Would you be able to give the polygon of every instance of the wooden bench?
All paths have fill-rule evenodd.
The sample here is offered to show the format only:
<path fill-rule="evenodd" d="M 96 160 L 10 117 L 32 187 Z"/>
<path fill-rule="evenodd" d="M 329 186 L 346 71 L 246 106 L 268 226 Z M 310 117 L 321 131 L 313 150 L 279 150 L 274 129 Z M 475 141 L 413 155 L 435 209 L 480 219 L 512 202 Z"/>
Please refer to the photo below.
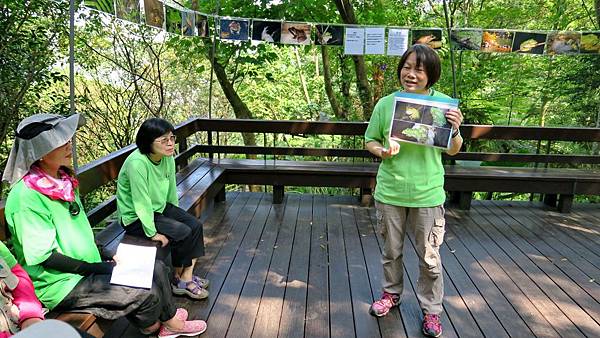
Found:
<path fill-rule="evenodd" d="M 352 187 L 361 188 L 361 197 L 365 202 L 375 185 L 375 176 L 378 164 L 377 159 L 364 148 L 363 137 L 367 124 L 358 122 L 261 121 L 253 120 L 218 120 L 196 119 L 188 122 L 192 130 L 207 132 L 211 135 L 216 133 L 217 144 L 212 143 L 192 146 L 190 152 L 206 154 L 217 164 L 226 169 L 225 183 L 273 185 L 274 203 L 280 202 L 283 197 L 284 186 Z M 556 205 L 557 198 L 559 211 L 566 212 L 570 210 L 574 195 L 600 195 L 600 155 L 550 154 L 552 142 L 600 142 L 600 129 L 594 128 L 517 127 L 503 126 L 483 126 L 465 125 L 460 127 L 465 141 L 465 149 L 455 156 L 451 157 L 444 154 L 446 177 L 445 189 L 451 192 L 461 208 L 468 209 L 474 192 L 491 192 L 536 193 L 544 194 L 544 201 L 550 205 Z M 299 136 L 328 136 L 339 135 L 354 139 L 354 148 L 334 148 L 287 147 L 269 144 L 267 134 Z M 508 153 L 479 151 L 471 152 L 466 150 L 476 149 L 477 142 L 489 140 L 513 140 L 538 142 L 537 153 Z M 224 132 L 263 133 L 263 146 L 219 145 L 219 134 Z M 452 164 L 455 160 L 472 161 L 484 161 L 488 163 L 509 163 L 513 167 L 466 167 Z M 231 154 L 263 156 L 262 160 L 232 158 Z M 557 164 L 568 166 L 581 166 L 577 168 L 548 168 Z M 298 156 L 300 160 L 286 160 Z M 595 168 L 582 168 L 585 164 Z M 521 166 L 533 163 L 533 167 Z M 540 152 L 543 148 L 547 150 L 545 154 Z M 313 161 L 315 157 L 325 160 Z"/>
<path fill-rule="evenodd" d="M 178 137 L 180 154 L 175 158 L 179 170 L 176 175 L 178 197 L 180 207 L 199 217 L 217 201 L 225 200 L 225 185 L 223 181 L 224 169 L 212 164 L 209 160 L 200 158 L 195 160 L 188 164 L 188 158 L 194 154 L 187 151 L 185 139 L 189 134 L 185 128 L 177 127 L 175 133 Z M 80 182 L 80 192 L 82 196 L 115 179 L 124 160 L 136 147 L 129 146 L 79 168 L 78 175 Z M 127 327 L 125 317 L 115 323 L 84 312 L 63 312 L 51 311 L 46 317 L 62 320 L 96 337 L 105 337 L 119 336 Z M 104 257 L 112 257 L 116 251 L 117 246 L 124 236 L 124 230 L 117 221 L 111 221 L 107 227 L 95 235 L 95 241 Z M 93 227 L 113 215 L 116 210 L 116 200 L 113 196 L 96 207 L 86 214 Z M 4 240 L 8 238 L 9 234 L 5 223 L 4 210 L 5 201 L 0 202 L 0 239 Z M 166 255 L 168 251 L 163 249 L 159 251 L 159 255 Z"/>

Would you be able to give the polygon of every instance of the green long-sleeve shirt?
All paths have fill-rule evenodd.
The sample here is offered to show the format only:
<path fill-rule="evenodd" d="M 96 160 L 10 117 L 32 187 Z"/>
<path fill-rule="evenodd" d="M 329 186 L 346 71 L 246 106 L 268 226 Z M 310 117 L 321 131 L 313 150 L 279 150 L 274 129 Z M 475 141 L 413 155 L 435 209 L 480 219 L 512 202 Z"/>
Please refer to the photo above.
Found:
<path fill-rule="evenodd" d="M 124 226 L 128 225 L 139 219 L 142 224 L 145 233 L 149 238 L 157 233 L 154 221 L 154 212 L 162 213 L 167 202 L 178 206 L 175 176 L 175 162 L 172 156 L 162 158 L 159 164 L 153 164 L 147 156 L 135 150 L 125 161 L 119 173 L 117 187 L 117 204 L 118 214 Z"/>

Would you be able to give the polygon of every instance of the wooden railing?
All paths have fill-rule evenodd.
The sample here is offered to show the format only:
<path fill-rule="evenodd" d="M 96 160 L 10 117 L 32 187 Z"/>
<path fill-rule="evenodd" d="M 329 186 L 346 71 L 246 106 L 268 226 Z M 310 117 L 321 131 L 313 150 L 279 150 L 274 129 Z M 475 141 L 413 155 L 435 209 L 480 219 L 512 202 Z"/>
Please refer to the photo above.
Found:
<path fill-rule="evenodd" d="M 363 136 L 367 126 L 366 122 L 323 122 L 301 121 L 236 120 L 225 120 L 193 118 L 176 126 L 176 131 L 179 153 L 176 159 L 178 167 L 184 166 L 188 159 L 196 154 L 205 154 L 209 157 L 233 154 L 275 156 L 296 156 L 352 158 L 367 161 L 377 160 L 364 148 Z M 550 143 L 559 141 L 580 142 L 600 142 L 600 129 L 594 128 L 521 127 L 500 126 L 464 125 L 460 129 L 464 139 L 472 141 L 481 140 L 523 140 L 546 141 L 546 149 L 550 149 Z M 80 182 L 80 193 L 84 195 L 116 179 L 120 168 L 128 155 L 135 149 L 134 144 L 82 166 L 78 171 Z M 581 154 L 514 154 L 487 152 L 462 152 L 451 158 L 457 160 L 496 161 L 582 164 L 600 164 L 600 156 Z M 267 134 L 283 134 L 297 136 L 322 135 L 337 135 L 354 137 L 354 148 L 332 148 L 286 147 L 268 144 Z M 220 135 L 225 132 L 255 133 L 263 135 L 263 145 L 253 146 L 220 144 Z M 116 205 L 113 197 L 90 211 L 88 215 L 92 224 L 96 224 L 115 211 Z M 198 132 L 212 134 L 207 144 L 188 145 L 188 138 Z M 4 223 L 4 201 L 0 201 L 0 223 Z M 0 226 L 0 232 L 4 230 L 4 226 Z"/>

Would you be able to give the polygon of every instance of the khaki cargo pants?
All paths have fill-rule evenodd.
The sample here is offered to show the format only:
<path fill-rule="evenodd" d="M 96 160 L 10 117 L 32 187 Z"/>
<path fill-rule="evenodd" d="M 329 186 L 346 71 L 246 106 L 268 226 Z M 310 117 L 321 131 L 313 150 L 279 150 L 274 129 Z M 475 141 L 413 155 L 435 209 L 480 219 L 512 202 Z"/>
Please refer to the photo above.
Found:
<path fill-rule="evenodd" d="M 427 208 L 418 208 L 400 207 L 382 203 L 375 201 L 378 227 L 384 240 L 384 246 L 382 254 L 383 274 L 383 290 L 387 292 L 402 295 L 403 287 L 403 251 L 404 241 L 407 229 L 414 234 L 416 251 L 419 258 L 419 278 L 417 282 L 417 297 L 424 314 L 441 314 L 444 285 L 441 260 L 439 252 L 439 248 L 443 241 L 445 229 L 444 209 L 443 205 Z"/>

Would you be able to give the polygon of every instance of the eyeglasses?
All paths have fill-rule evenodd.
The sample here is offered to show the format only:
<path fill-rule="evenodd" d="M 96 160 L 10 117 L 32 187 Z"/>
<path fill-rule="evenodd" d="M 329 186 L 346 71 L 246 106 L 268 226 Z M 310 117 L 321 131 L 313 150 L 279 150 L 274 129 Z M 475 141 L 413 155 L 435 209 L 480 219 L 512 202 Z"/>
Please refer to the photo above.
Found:
<path fill-rule="evenodd" d="M 80 207 L 78 203 L 74 201 L 75 202 L 69 202 L 69 213 L 73 216 L 77 216 L 80 212 Z"/>
<path fill-rule="evenodd" d="M 168 137 L 164 137 L 158 138 L 153 142 L 157 142 L 161 144 L 162 145 L 167 145 L 170 140 L 174 144 L 177 138 L 176 135 L 172 135 Z"/>

